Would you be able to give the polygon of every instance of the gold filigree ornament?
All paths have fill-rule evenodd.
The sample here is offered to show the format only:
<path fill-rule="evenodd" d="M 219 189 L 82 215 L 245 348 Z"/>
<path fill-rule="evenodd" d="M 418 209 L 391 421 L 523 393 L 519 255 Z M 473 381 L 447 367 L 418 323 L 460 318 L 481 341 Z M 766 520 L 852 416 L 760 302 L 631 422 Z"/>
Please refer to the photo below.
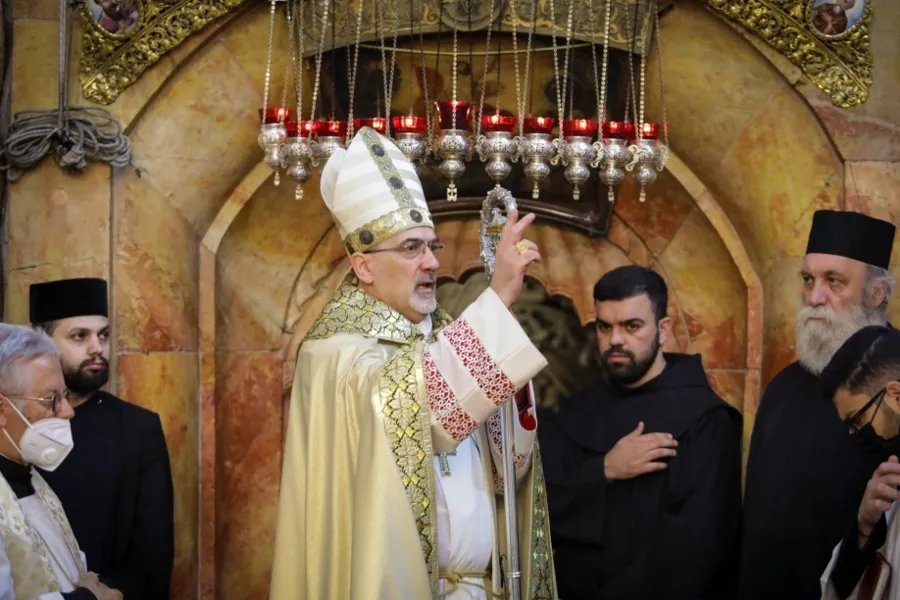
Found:
<path fill-rule="evenodd" d="M 247 0 L 81 0 L 80 12 L 84 28 L 80 72 L 80 80 L 85 98 L 101 104 L 112 104 L 123 90 L 135 82 L 147 68 L 153 65 L 166 53 L 212 21 L 242 4 Z"/>
<path fill-rule="evenodd" d="M 872 81 L 873 60 L 868 33 L 872 17 L 871 0 L 707 0 L 708 5 L 757 35 L 797 66 L 840 107 L 849 108 L 866 101 Z"/>

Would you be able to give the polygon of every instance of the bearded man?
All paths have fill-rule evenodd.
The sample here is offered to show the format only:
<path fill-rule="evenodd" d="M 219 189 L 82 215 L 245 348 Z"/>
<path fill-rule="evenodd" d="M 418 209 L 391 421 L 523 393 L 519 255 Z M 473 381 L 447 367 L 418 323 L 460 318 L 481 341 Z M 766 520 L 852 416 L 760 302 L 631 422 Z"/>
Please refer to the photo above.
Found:
<path fill-rule="evenodd" d="M 556 415 L 542 414 L 539 437 L 544 461 L 560 598 L 602 600 L 725 600 L 733 596 L 740 524 L 740 414 L 711 391 L 699 355 L 663 353 L 661 347 L 671 335 L 672 320 L 667 315 L 667 287 L 661 275 L 641 266 L 624 266 L 606 273 L 594 287 L 597 339 L 608 382 L 563 401 Z"/>
<path fill-rule="evenodd" d="M 887 324 L 887 309 L 893 284 L 888 272 L 895 227 L 890 223 L 858 213 L 839 211 L 816 211 L 800 275 L 803 306 L 796 320 L 797 360 L 774 377 L 761 399 L 752 434 L 746 480 L 739 592 L 739 599 L 812 600 L 820 597 L 820 576 L 858 507 L 865 484 L 877 465 L 852 441 L 847 428 L 824 389 L 819 376 L 841 345 L 862 327 Z"/>
<path fill-rule="evenodd" d="M 134 600 L 167 600 L 174 556 L 173 492 L 168 452 L 160 418 L 156 413 L 125 401 L 101 389 L 109 380 L 110 332 L 106 280 L 92 278 L 80 278 L 33 284 L 30 289 L 30 312 L 32 324 L 50 335 L 57 348 L 70 403 L 74 409 L 71 425 L 75 448 L 64 463 L 55 471 L 42 474 L 62 502 L 76 538 L 90 566 L 108 586 L 122 591 L 125 597 Z"/>
<path fill-rule="evenodd" d="M 437 255 L 445 245 L 437 238 L 420 181 L 413 166 L 390 140 L 364 126 L 346 150 L 338 149 L 323 167 L 321 193 L 344 239 L 352 268 L 299 347 L 288 420 L 270 596 L 272 600 L 386 600 L 403 599 L 486 600 L 502 593 L 500 525 L 503 521 L 495 497 L 503 491 L 498 412 L 547 363 L 508 309 L 520 293 L 527 265 L 541 258 L 535 245 L 521 237 L 535 216 L 511 214 L 497 245 L 490 286 L 453 322 L 436 304 Z M 532 459 L 536 425 L 529 400 L 512 423 L 519 509 L 522 598 L 556 598 L 539 459 Z"/>

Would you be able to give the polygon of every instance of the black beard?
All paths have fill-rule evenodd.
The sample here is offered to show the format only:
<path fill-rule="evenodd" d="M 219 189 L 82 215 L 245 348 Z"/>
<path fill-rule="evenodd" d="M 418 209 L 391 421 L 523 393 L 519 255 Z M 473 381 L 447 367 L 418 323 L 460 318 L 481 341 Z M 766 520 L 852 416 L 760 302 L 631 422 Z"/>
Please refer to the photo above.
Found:
<path fill-rule="evenodd" d="M 89 372 L 85 370 L 85 366 L 94 360 L 92 359 L 82 363 L 79 368 L 73 371 L 63 369 L 64 378 L 67 388 L 72 392 L 79 395 L 86 395 L 94 392 L 102 387 L 107 383 L 109 376 L 109 369 L 107 361 L 103 360 L 104 367 L 101 371 Z"/>
<path fill-rule="evenodd" d="M 635 383 L 644 377 L 653 365 L 660 347 L 658 331 L 647 354 L 639 359 L 631 352 L 619 346 L 612 347 L 602 354 L 601 361 L 610 379 L 620 384 L 629 385 Z M 609 363 L 609 358 L 612 353 L 627 355 L 631 362 L 624 363 Z"/>

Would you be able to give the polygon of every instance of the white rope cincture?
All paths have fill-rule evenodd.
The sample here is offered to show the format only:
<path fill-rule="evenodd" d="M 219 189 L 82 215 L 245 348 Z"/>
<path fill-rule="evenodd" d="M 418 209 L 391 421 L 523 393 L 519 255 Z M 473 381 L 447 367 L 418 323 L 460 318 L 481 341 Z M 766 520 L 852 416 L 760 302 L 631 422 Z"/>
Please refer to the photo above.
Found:
<path fill-rule="evenodd" d="M 115 167 L 125 167 L 131 164 L 130 140 L 110 111 L 101 107 L 67 106 L 67 90 L 71 32 L 68 22 L 68 0 L 60 0 L 59 102 L 57 109 L 43 110 L 27 110 L 16 113 L 0 152 L 0 170 L 9 171 L 10 182 L 16 182 L 25 171 L 37 165 L 48 154 L 52 153 L 58 165 L 63 168 L 82 170 L 86 168 L 88 160 L 105 162 Z"/>

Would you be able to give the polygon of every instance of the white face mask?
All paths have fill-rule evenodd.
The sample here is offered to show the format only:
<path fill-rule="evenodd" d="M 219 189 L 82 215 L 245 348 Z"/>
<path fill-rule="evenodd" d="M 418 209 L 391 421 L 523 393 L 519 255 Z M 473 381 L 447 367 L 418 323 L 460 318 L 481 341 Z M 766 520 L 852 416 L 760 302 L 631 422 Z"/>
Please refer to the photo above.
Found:
<path fill-rule="evenodd" d="M 24 416 L 13 403 L 7 402 L 26 424 L 27 428 L 21 438 L 18 445 L 4 428 L 3 433 L 20 453 L 24 462 L 32 464 L 46 471 L 51 472 L 57 469 L 74 447 L 70 421 L 66 419 L 54 418 L 47 418 L 32 424 Z"/>

